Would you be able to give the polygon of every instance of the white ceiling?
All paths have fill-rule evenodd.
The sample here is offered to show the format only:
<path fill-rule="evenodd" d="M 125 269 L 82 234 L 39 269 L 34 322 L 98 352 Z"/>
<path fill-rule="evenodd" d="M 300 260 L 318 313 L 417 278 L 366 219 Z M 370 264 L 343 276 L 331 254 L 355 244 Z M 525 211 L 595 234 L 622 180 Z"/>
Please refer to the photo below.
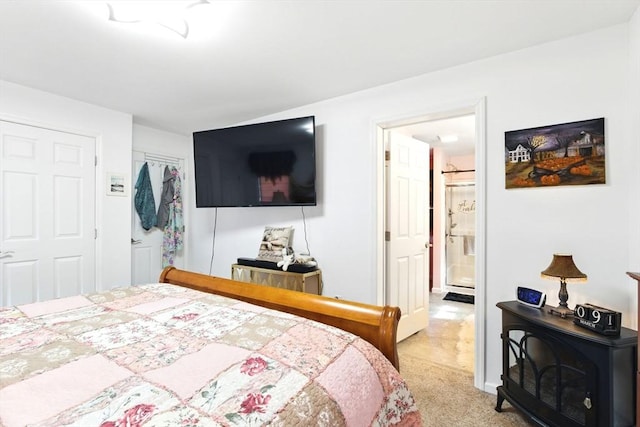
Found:
<path fill-rule="evenodd" d="M 198 130 L 225 126 L 302 105 L 522 48 L 628 21 L 638 6 L 640 0 L 535 0 L 319 1 L 307 0 L 285 1 L 211 1 L 212 6 L 198 6 L 207 25 L 192 25 L 190 38 L 183 39 L 168 31 L 144 33 L 135 25 L 107 21 L 107 8 L 99 1 L 0 0 L 0 79 L 133 114 L 136 123 L 185 134 Z"/>

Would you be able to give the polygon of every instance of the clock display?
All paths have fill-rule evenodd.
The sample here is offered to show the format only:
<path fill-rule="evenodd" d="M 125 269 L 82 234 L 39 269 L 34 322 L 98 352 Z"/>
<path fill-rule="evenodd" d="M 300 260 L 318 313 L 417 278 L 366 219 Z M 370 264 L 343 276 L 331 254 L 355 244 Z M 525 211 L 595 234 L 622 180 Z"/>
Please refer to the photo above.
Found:
<path fill-rule="evenodd" d="M 517 289 L 517 298 L 518 302 L 531 306 L 538 308 L 543 307 L 546 301 L 546 296 L 544 293 L 537 290 L 519 286 Z"/>
<path fill-rule="evenodd" d="M 579 326 L 583 327 L 604 335 L 616 336 L 620 334 L 621 324 L 621 313 L 605 308 L 589 304 L 577 304 L 574 310 L 574 323 Z"/>

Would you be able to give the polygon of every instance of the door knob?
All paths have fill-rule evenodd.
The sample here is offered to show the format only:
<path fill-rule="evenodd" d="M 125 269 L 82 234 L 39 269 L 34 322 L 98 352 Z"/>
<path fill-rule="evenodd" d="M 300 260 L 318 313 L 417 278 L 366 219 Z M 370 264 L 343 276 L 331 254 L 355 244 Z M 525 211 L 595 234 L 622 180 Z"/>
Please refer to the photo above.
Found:
<path fill-rule="evenodd" d="M 0 251 L 0 258 L 10 257 L 14 252 L 15 251 Z"/>

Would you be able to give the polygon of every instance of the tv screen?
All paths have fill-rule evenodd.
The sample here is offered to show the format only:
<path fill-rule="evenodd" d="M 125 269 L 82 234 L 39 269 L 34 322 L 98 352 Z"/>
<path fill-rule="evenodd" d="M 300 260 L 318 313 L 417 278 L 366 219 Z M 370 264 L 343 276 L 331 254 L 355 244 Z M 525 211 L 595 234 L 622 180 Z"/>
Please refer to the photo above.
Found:
<path fill-rule="evenodd" d="M 315 172 L 315 116 L 310 116 L 276 121 L 195 132 L 193 133 L 196 200 L 196 207 L 300 206 L 316 205 Z"/>

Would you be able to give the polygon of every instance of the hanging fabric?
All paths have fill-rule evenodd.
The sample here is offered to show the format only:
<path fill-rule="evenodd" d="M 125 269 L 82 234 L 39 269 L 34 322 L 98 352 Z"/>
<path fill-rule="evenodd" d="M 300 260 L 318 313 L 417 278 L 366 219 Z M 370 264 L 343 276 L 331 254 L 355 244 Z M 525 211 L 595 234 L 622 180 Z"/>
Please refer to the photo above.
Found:
<path fill-rule="evenodd" d="M 143 229 L 149 230 L 156 225 L 157 220 L 156 209 L 148 166 L 148 163 L 145 162 L 141 169 L 135 186 L 136 192 L 134 199 L 134 204 L 137 212 L 140 218 Z"/>
<path fill-rule="evenodd" d="M 170 205 L 174 202 L 174 177 L 169 166 L 165 166 L 163 177 L 163 185 L 162 192 L 160 197 L 157 215 L 157 228 L 164 229 L 168 222 L 169 218 Z"/>
<path fill-rule="evenodd" d="M 163 243 L 162 247 L 163 267 L 171 266 L 173 265 L 176 252 L 182 249 L 183 245 L 184 224 L 183 219 L 183 211 L 182 192 L 180 174 L 176 168 L 172 167 L 169 172 L 173 178 L 171 181 L 173 185 L 173 200 L 168 206 L 169 208 L 168 221 L 164 229 Z"/>

